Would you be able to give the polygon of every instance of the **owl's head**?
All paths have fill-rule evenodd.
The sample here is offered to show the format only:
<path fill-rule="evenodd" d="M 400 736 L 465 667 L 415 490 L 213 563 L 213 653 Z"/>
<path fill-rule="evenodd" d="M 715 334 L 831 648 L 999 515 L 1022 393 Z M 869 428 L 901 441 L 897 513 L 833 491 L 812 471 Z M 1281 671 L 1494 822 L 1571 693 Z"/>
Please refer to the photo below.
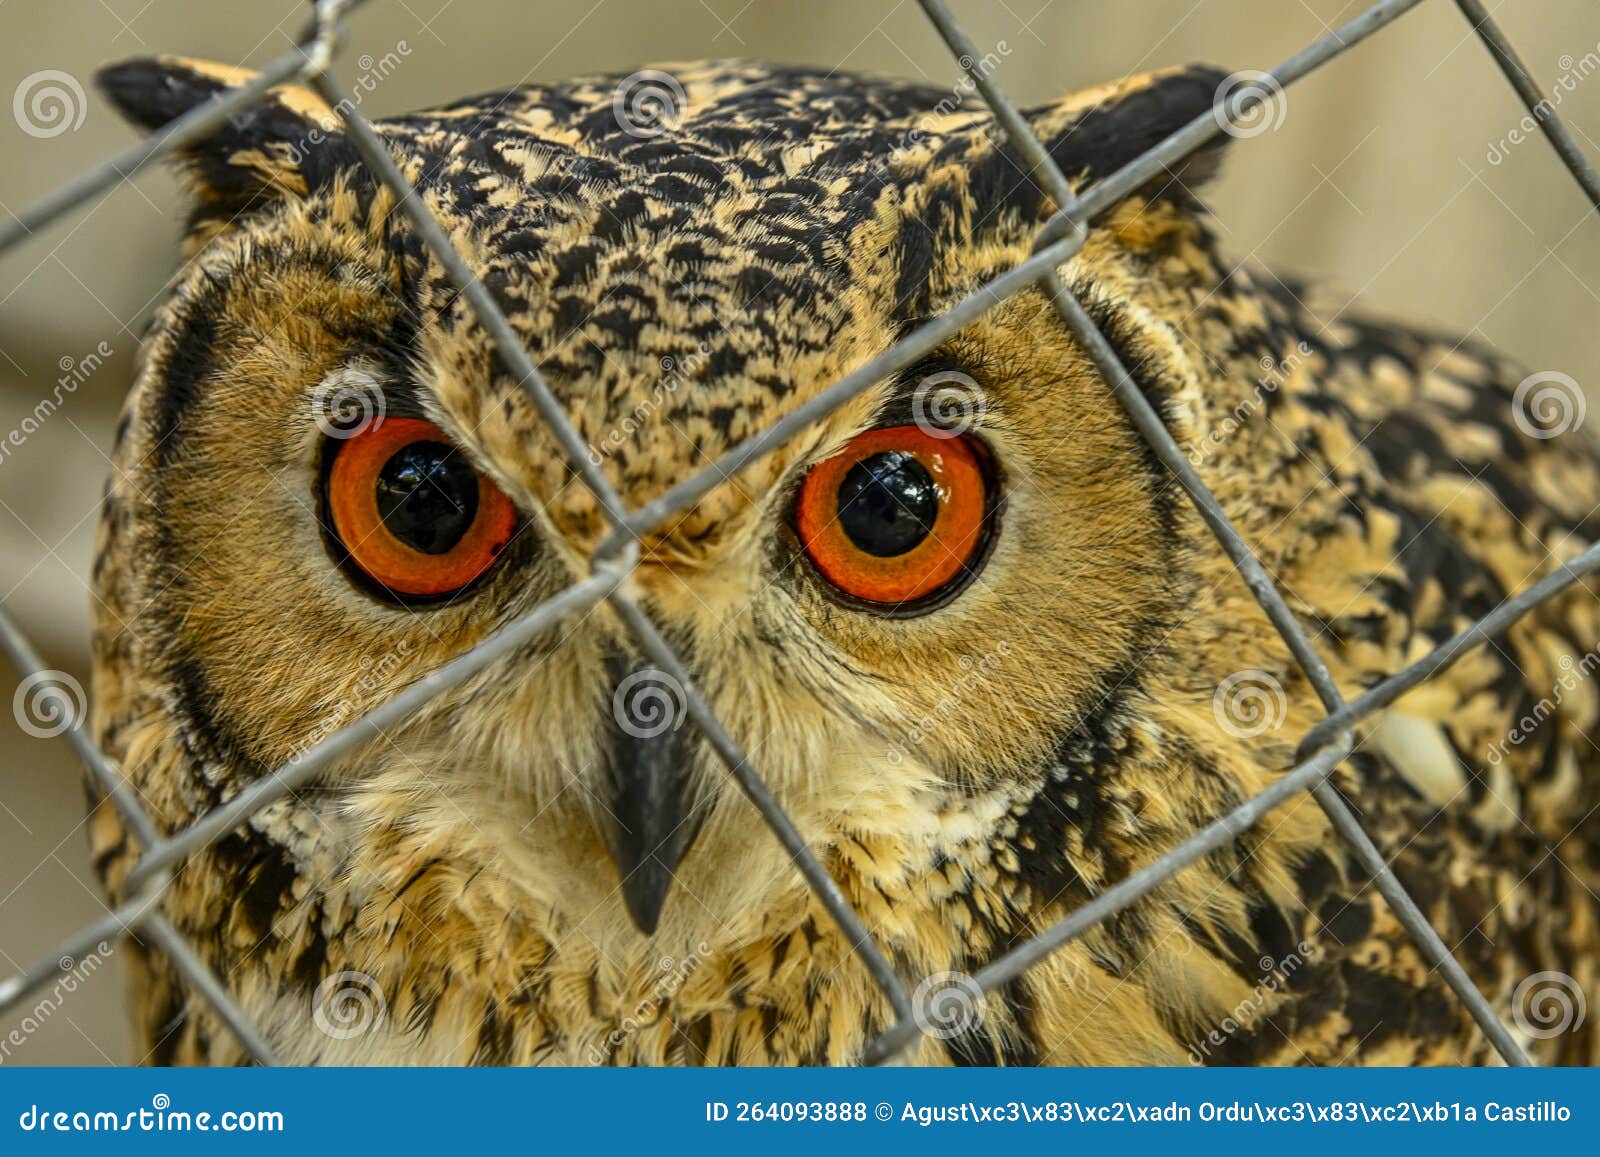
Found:
<path fill-rule="evenodd" d="M 185 821 L 586 575 L 607 523 L 476 318 L 314 94 L 286 87 L 183 157 L 195 201 L 187 259 L 153 322 L 123 423 L 103 542 L 98 638 L 101 727 L 172 825 Z M 1044 783 L 1084 774 L 1063 752 L 1088 742 L 1109 781 L 1157 687 L 1216 682 L 1162 652 L 1195 597 L 1192 540 L 1180 497 L 1040 292 L 1005 299 L 919 364 L 824 417 L 646 537 L 628 584 L 803 832 L 852 890 L 911 898 L 961 887 L 949 865 L 989 863 L 1043 880 L 1084 849 L 1096 817 L 1020 820 Z M 597 463 L 632 506 L 656 497 L 1025 257 L 1053 206 L 983 112 L 950 92 L 824 72 L 715 63 L 506 91 L 377 124 L 383 139 L 550 381 Z M 813 901 L 682 707 L 681 693 L 646 670 L 626 628 L 604 603 L 519 649 L 256 822 L 255 829 L 359 889 L 396 888 L 422 866 L 454 873 L 462 909 L 628 954 L 647 931 L 681 940 L 751 937 L 770 920 L 804 921 Z M 1199 438 L 1232 370 L 1226 333 L 1264 325 L 1225 284 L 1194 189 L 1205 159 L 1139 190 L 1104 218 L 1063 272 L 1183 438 Z M 1219 75 L 1190 69 L 1103 86 L 1033 110 L 1029 120 L 1068 176 L 1086 186 L 1212 106 Z M 107 69 L 102 87 L 131 120 L 152 130 L 246 77 L 236 69 L 165 57 Z"/>

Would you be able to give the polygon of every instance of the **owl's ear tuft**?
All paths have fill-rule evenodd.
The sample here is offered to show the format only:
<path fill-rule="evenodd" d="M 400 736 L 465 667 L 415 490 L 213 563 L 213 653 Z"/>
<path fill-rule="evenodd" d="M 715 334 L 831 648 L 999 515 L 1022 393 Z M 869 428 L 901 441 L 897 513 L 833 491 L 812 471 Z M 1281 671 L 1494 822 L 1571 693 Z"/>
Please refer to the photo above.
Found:
<path fill-rule="evenodd" d="M 1229 75 L 1214 67 L 1198 66 L 1140 75 L 1092 88 L 1028 111 L 1029 121 L 1060 168 L 1080 186 L 1104 179 L 1199 116 L 1210 116 L 1217 101 L 1227 95 Z M 1227 135 L 1219 135 L 1146 185 L 1147 193 L 1181 199 L 1207 182 L 1219 168 Z"/>
<path fill-rule="evenodd" d="M 183 150 L 179 160 L 199 203 L 196 217 L 229 219 L 276 198 L 306 196 L 358 162 L 356 154 L 341 131 L 335 112 L 310 89 L 294 86 L 272 88 L 266 98 L 228 118 L 211 136 Z M 253 80 L 257 73 L 221 64 L 180 57 L 165 56 L 134 59 L 106 67 L 96 74 L 97 85 L 128 121 L 152 133 L 206 102 Z"/>

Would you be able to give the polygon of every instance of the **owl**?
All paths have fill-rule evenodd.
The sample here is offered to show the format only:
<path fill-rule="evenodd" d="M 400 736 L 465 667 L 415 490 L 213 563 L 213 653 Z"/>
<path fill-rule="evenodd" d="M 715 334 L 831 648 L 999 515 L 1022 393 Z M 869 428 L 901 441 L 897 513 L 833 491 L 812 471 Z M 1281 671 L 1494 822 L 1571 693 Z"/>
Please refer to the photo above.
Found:
<path fill-rule="evenodd" d="M 1322 709 L 1248 590 L 1042 292 L 1005 297 L 912 368 L 876 383 L 642 537 L 624 589 L 650 616 L 919 1002 L 948 988 L 968 998 L 958 1017 L 929 1016 L 904 1058 L 919 1064 L 1398 1064 L 1491 1062 L 1493 1052 L 1312 800 L 1303 796 L 995 992 L 975 993 L 970 977 L 1278 779 Z M 319 96 L 284 86 L 180 158 L 192 200 L 183 264 L 151 321 L 120 425 L 95 562 L 95 729 L 167 833 L 175 832 L 586 575 L 609 521 L 466 302 Z M 165 909 L 286 1062 L 305 1064 L 853 1064 L 895 1019 L 888 1000 L 614 609 L 604 601 L 531 638 L 178 867 Z M 522 86 L 375 123 L 382 141 L 541 369 L 598 468 L 632 508 L 654 499 L 1027 257 L 1054 207 L 986 110 L 932 87 L 799 68 L 721 61 Z M 1414 660 L 1595 539 L 1600 462 L 1584 431 L 1548 421 L 1556 383 L 1469 341 L 1365 316 L 1222 253 L 1200 195 L 1221 154 L 1213 147 L 1137 189 L 1096 220 L 1061 273 L 1280 587 L 1348 697 Z M 1555 976 L 1580 1003 L 1600 985 L 1600 754 L 1594 745 L 1600 604 L 1581 582 L 1371 720 L 1333 780 L 1468 973 L 1540 1060 L 1600 1063 L 1600 1033 L 1579 1014 L 1551 1031 L 1528 989 Z M 1028 122 L 1076 188 L 1086 188 L 1211 107 L 1223 75 L 1198 66 L 1111 82 L 1027 111 Z M 207 1004 L 158 953 L 138 951 L 135 1018 L 145 1062 L 236 1064 L 249 1059 Z M 153 131 L 252 74 L 166 56 L 106 68 L 101 88 L 134 125 Z M 90 825 L 97 866 L 118 897 L 140 849 L 103 804 Z"/>

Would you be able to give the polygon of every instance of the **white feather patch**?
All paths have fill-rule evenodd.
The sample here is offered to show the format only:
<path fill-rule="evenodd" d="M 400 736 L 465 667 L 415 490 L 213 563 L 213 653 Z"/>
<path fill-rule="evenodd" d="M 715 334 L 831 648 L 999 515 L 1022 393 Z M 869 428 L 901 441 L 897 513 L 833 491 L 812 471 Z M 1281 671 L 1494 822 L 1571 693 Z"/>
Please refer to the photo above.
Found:
<path fill-rule="evenodd" d="M 1368 740 L 1426 799 L 1440 807 L 1446 806 L 1462 792 L 1466 783 L 1465 771 L 1437 721 L 1390 711 L 1380 716 L 1369 732 Z"/>

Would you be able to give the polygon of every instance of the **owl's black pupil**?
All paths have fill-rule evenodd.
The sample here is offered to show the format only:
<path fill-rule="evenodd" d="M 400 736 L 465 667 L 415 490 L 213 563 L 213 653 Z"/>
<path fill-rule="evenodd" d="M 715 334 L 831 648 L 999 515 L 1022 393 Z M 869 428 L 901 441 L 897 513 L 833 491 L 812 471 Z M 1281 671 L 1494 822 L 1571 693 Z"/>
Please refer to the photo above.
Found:
<path fill-rule="evenodd" d="M 433 441 L 417 441 L 401 448 L 389 458 L 379 472 L 376 482 L 377 508 L 386 527 L 401 542 L 418 551 L 434 555 L 445 554 L 464 538 L 476 518 L 478 503 L 478 474 L 450 444 Z"/>
<path fill-rule="evenodd" d="M 928 537 L 939 511 L 938 486 L 928 471 L 914 455 L 901 451 L 886 451 L 866 456 L 848 470 L 838 491 L 838 515 L 843 531 L 860 550 L 877 557 L 891 557 L 907 553 Z"/>

